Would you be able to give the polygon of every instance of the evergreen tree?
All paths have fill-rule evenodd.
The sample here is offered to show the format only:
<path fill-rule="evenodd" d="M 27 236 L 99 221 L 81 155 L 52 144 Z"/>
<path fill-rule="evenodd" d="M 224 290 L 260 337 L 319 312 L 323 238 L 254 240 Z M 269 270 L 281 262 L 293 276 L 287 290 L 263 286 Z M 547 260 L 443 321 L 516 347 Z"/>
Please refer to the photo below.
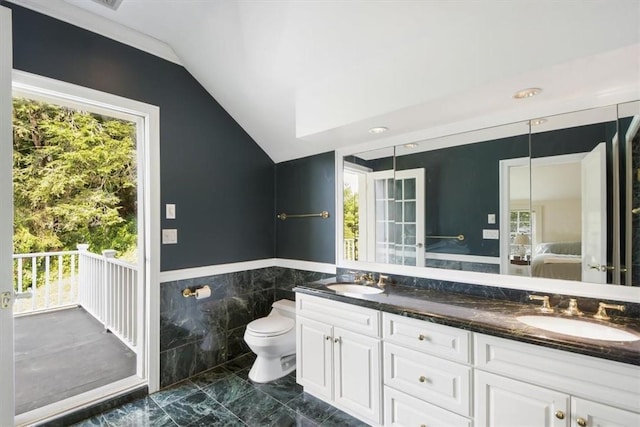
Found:
<path fill-rule="evenodd" d="M 99 253 L 102 249 L 116 249 L 119 253 L 134 250 L 137 242 L 136 231 L 136 189 L 135 124 L 125 121 L 37 101 L 14 97 L 13 114 L 14 146 L 13 162 L 14 186 L 14 254 L 76 249 L 77 243 L 89 243 L 91 251 Z"/>

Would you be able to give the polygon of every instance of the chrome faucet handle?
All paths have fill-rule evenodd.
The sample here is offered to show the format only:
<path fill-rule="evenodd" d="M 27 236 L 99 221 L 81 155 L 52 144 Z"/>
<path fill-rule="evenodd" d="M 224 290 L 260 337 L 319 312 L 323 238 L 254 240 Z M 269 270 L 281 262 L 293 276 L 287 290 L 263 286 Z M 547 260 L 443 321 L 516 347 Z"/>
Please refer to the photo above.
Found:
<path fill-rule="evenodd" d="M 571 316 L 578 315 L 576 316 L 581 316 L 585 313 L 579 310 L 578 306 L 577 299 L 571 298 L 569 301 L 569 305 L 567 309 L 563 310 L 563 313 Z"/>
<path fill-rule="evenodd" d="M 598 320 L 609 320 L 610 318 L 611 317 L 607 315 L 606 309 L 614 309 L 624 313 L 625 309 L 625 305 L 608 304 L 600 301 L 597 312 L 593 317 Z"/>
<path fill-rule="evenodd" d="M 543 313 L 553 313 L 554 309 L 550 306 L 549 296 L 544 295 L 546 296 L 529 295 L 529 300 L 543 301 L 542 306 L 538 307 L 537 310 Z"/>

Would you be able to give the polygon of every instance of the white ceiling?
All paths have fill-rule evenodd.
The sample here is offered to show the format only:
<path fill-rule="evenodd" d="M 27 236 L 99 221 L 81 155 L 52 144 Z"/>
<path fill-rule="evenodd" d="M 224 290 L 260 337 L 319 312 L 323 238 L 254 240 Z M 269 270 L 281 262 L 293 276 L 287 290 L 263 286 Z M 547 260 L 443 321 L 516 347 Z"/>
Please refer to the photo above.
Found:
<path fill-rule="evenodd" d="M 462 0 L 364 1 L 321 0 L 271 1 L 191 0 L 124 0 L 116 12 L 88 0 L 11 0 L 85 27 L 91 27 L 114 39 L 127 42 L 127 33 L 122 27 L 95 20 L 95 14 L 166 43 L 181 63 L 276 162 L 346 147 L 363 147 L 397 144 L 468 129 L 640 98 L 640 0 Z M 531 85 L 544 88 L 542 95 L 521 101 L 512 99 L 513 92 Z M 389 132 L 374 136 L 366 131 L 372 126 L 387 126 Z"/>

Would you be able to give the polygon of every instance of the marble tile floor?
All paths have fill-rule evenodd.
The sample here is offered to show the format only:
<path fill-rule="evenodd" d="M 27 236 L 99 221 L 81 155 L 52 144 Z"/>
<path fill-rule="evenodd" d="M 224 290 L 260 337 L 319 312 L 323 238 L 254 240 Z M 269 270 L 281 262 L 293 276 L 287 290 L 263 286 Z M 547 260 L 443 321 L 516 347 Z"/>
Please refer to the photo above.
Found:
<path fill-rule="evenodd" d="M 294 372 L 274 382 L 266 384 L 254 384 L 248 378 L 248 373 L 255 356 L 251 354 L 247 354 L 196 376 L 138 400 L 100 414 L 74 425 L 83 427 L 94 426 L 133 426 L 138 427 L 151 426 L 155 427 L 196 426 L 210 427 L 235 426 L 267 427 L 272 426 L 302 426 L 306 427 L 323 426 L 367 426 L 362 422 L 316 398 L 303 392 L 302 387 L 296 384 Z"/>

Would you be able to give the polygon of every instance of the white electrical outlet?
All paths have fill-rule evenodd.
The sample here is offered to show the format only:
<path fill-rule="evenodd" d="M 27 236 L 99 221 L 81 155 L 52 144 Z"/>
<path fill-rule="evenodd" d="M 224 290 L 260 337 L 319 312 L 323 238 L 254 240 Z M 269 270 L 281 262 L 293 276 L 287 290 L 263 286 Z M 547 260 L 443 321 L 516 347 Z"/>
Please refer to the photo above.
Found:
<path fill-rule="evenodd" d="M 495 224 L 496 222 L 496 214 L 488 214 L 487 219 L 488 224 Z"/>
<path fill-rule="evenodd" d="M 499 230 L 493 229 L 483 229 L 483 239 L 499 239 Z"/>
<path fill-rule="evenodd" d="M 176 219 L 176 208 L 175 204 L 166 204 L 166 219 Z"/>
<path fill-rule="evenodd" d="M 177 244 L 177 229 L 163 229 L 162 232 L 162 244 Z"/>

